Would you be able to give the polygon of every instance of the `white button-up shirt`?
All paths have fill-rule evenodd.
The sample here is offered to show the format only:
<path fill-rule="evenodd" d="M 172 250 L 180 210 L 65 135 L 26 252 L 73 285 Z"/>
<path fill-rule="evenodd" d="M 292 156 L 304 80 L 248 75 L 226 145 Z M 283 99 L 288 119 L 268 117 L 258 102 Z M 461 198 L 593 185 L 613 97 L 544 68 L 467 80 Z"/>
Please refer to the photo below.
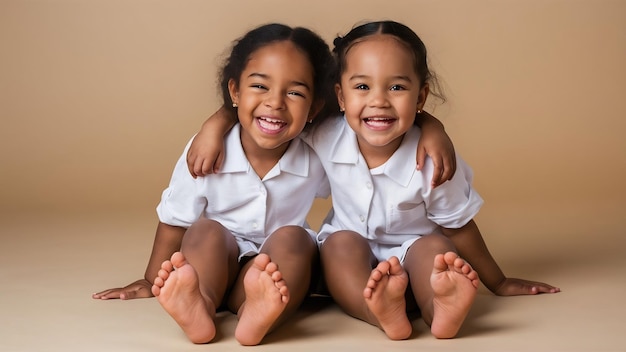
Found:
<path fill-rule="evenodd" d="M 266 237 L 279 228 L 288 225 L 306 226 L 306 218 L 315 197 L 328 197 L 330 192 L 327 178 L 317 155 L 304 143 L 298 138 L 292 140 L 288 149 L 275 166 L 261 180 L 248 161 L 240 142 L 240 125 L 236 124 L 225 138 L 225 157 L 221 170 L 217 173 L 194 179 L 189 173 L 186 162 L 186 157 L 191 141 L 187 145 L 176 165 L 168 188 L 163 191 L 161 201 L 157 208 L 160 221 L 173 226 L 188 227 L 203 215 L 208 218 L 219 222 L 233 233 L 239 240 L 243 239 L 261 245 Z"/>
<path fill-rule="evenodd" d="M 478 212 L 484 201 L 471 186 L 472 170 L 457 155 L 457 170 L 453 179 L 433 189 L 431 185 L 433 166 L 432 160 L 428 157 L 422 171 L 416 171 L 416 154 L 420 131 L 419 127 L 413 127 L 405 136 L 399 148 L 385 164 L 370 170 L 359 150 L 356 136 L 343 117 L 335 117 L 327 120 L 310 133 L 303 135 L 303 139 L 315 150 L 323 164 L 331 184 L 333 207 L 334 212 L 323 225 L 318 234 L 318 241 L 322 241 L 331 234 L 339 230 L 350 230 L 358 232 L 369 240 L 373 248 L 379 246 L 389 247 L 406 245 L 423 235 L 440 232 L 439 227 L 458 228 L 468 223 Z"/>

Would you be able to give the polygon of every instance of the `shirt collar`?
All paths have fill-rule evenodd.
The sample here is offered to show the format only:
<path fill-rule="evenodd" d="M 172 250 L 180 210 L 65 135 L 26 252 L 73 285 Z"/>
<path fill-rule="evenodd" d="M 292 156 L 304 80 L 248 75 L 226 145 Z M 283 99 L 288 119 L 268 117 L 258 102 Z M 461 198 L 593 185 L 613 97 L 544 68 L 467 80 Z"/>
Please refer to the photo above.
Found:
<path fill-rule="evenodd" d="M 403 186 L 407 186 L 417 171 L 416 166 L 417 143 L 420 136 L 420 129 L 416 127 L 412 127 L 405 135 L 399 148 L 385 164 L 382 173 L 397 183 Z M 340 125 L 341 131 L 337 133 L 332 145 L 330 156 L 330 161 L 334 163 L 352 164 L 357 165 L 360 155 L 356 134 L 345 121 Z"/>
<path fill-rule="evenodd" d="M 240 133 L 241 129 L 240 124 L 236 124 L 228 133 L 225 138 L 225 157 L 221 168 L 220 173 L 225 173 L 248 172 L 251 168 L 242 146 L 241 143 Z M 298 176 L 305 177 L 309 176 L 309 166 L 310 150 L 297 136 L 291 142 L 285 153 L 278 162 L 277 174 L 280 174 L 281 171 L 293 174 Z M 268 178 L 269 174 L 265 176 Z"/>
<path fill-rule="evenodd" d="M 417 150 L 417 146 L 420 135 L 420 129 L 414 126 L 406 133 L 400 146 L 387 162 L 385 163 L 383 173 L 388 177 L 400 185 L 406 187 L 410 182 L 417 170 L 416 169 L 417 164 L 416 160 Z"/>
<path fill-rule="evenodd" d="M 343 116 L 342 121 L 343 123 L 338 124 L 338 128 L 341 129 L 340 132 L 335 134 L 335 139 L 331 141 L 332 145 L 330 155 L 330 161 L 334 163 L 357 164 L 359 159 L 360 153 L 355 132 L 351 129 Z"/>

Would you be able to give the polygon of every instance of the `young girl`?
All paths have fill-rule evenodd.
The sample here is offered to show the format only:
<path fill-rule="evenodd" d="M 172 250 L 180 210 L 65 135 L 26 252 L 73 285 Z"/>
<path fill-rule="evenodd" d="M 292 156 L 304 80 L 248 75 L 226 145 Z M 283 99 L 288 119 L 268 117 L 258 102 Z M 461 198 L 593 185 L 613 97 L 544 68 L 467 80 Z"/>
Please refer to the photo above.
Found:
<path fill-rule="evenodd" d="M 472 170 L 457 156 L 457 170 L 453 178 L 436 188 L 427 180 L 434 163 L 428 158 L 419 171 L 405 161 L 416 157 L 416 147 L 420 139 L 420 130 L 414 124 L 416 115 L 423 115 L 422 109 L 429 92 L 429 81 L 432 76 L 427 66 L 426 49 L 419 37 L 405 25 L 390 21 L 369 23 L 356 27 L 344 37 L 335 39 L 339 81 L 336 85 L 336 94 L 345 117 L 329 119 L 304 136 L 305 141 L 313 147 L 323 163 L 331 184 L 333 212 L 321 229 L 318 238 L 321 245 L 322 266 L 329 291 L 340 307 L 350 315 L 381 328 L 390 339 L 406 339 L 412 334 L 412 327 L 406 313 L 407 307 L 417 304 L 433 335 L 438 338 L 452 338 L 456 335 L 473 303 L 480 278 L 487 288 L 498 295 L 517 295 L 560 292 L 559 288 L 543 283 L 506 277 L 490 254 L 473 219 L 484 202 L 471 186 Z"/>
<path fill-rule="evenodd" d="M 506 277 L 490 254 L 473 219 L 484 202 L 471 186 L 472 170 L 457 156 L 457 170 L 453 179 L 434 189 L 425 176 L 433 165 L 428 159 L 420 172 L 403 162 L 414 155 L 421 132 L 414 125 L 415 113 L 420 114 L 429 91 L 430 72 L 427 65 L 426 48 L 417 35 L 405 25 L 390 21 L 369 23 L 356 27 L 344 37 L 334 40 L 339 76 L 336 92 L 341 109 L 345 111 L 345 117 L 327 121 L 310 135 L 309 142 L 321 159 L 331 184 L 334 214 L 320 230 L 322 264 L 330 293 L 339 305 L 349 314 L 379 327 L 392 339 L 405 339 L 411 335 L 412 327 L 406 315 L 405 290 L 409 291 L 434 336 L 438 338 L 451 338 L 456 335 L 472 305 L 480 277 L 485 286 L 497 295 L 516 295 L 559 292 L 558 288 L 542 283 Z"/>
<path fill-rule="evenodd" d="M 236 110 L 239 123 L 225 136 L 229 153 L 219 174 L 195 179 L 188 173 L 185 157 L 189 144 L 176 165 L 168 188 L 164 191 L 157 209 L 160 220 L 145 278 L 123 288 L 107 290 L 93 295 L 99 299 L 149 297 L 152 292 L 193 343 L 205 343 L 214 339 L 216 310 L 223 305 L 238 315 L 239 321 L 235 333 L 236 338 L 242 345 L 256 345 L 270 331 L 293 313 L 307 294 L 319 256 L 313 232 L 304 227 L 306 216 L 316 195 L 325 197 L 329 194 L 328 183 L 319 159 L 297 136 L 320 109 L 329 86 L 326 77 L 333 65 L 333 59 L 327 44 L 310 30 L 271 23 L 252 30 L 236 42 L 222 72 L 221 83 L 225 104 Z"/>

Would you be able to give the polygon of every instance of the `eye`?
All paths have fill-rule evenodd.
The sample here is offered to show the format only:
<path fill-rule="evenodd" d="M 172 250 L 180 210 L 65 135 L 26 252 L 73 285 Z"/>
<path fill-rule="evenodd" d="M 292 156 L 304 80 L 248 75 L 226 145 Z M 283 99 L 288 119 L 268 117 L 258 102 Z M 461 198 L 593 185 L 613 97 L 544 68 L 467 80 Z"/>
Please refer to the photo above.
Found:
<path fill-rule="evenodd" d="M 306 98 L 305 94 L 301 92 L 297 91 L 290 91 L 286 94 L 293 96 L 302 97 L 302 98 Z"/>
<path fill-rule="evenodd" d="M 400 85 L 395 84 L 397 85 L 392 85 L 390 88 L 390 90 L 395 91 L 405 90 L 407 89 L 404 86 Z"/>
<path fill-rule="evenodd" d="M 250 87 L 256 89 L 260 89 L 267 90 L 266 86 L 265 86 L 261 84 L 251 84 Z"/>
<path fill-rule="evenodd" d="M 355 89 L 360 90 L 367 90 L 370 88 L 365 84 L 359 84 L 355 86 Z"/>

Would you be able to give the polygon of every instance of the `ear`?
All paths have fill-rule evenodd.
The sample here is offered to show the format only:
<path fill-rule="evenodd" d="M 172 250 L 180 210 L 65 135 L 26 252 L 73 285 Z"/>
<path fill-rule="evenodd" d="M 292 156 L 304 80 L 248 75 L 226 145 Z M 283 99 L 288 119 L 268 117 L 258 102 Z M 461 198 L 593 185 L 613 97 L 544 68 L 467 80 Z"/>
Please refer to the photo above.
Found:
<path fill-rule="evenodd" d="M 228 87 L 229 93 L 231 100 L 234 104 L 238 104 L 239 102 L 238 100 L 239 96 L 237 82 L 236 83 L 234 79 L 229 79 L 228 83 Z"/>
<path fill-rule="evenodd" d="M 341 85 L 337 83 L 336 85 L 335 83 L 335 91 L 338 101 L 339 106 L 341 111 L 345 111 L 345 103 Z"/>
<path fill-rule="evenodd" d="M 429 87 L 428 83 L 425 83 L 423 87 L 421 87 L 418 98 L 417 104 L 416 111 L 423 110 L 427 97 L 429 93 Z"/>

